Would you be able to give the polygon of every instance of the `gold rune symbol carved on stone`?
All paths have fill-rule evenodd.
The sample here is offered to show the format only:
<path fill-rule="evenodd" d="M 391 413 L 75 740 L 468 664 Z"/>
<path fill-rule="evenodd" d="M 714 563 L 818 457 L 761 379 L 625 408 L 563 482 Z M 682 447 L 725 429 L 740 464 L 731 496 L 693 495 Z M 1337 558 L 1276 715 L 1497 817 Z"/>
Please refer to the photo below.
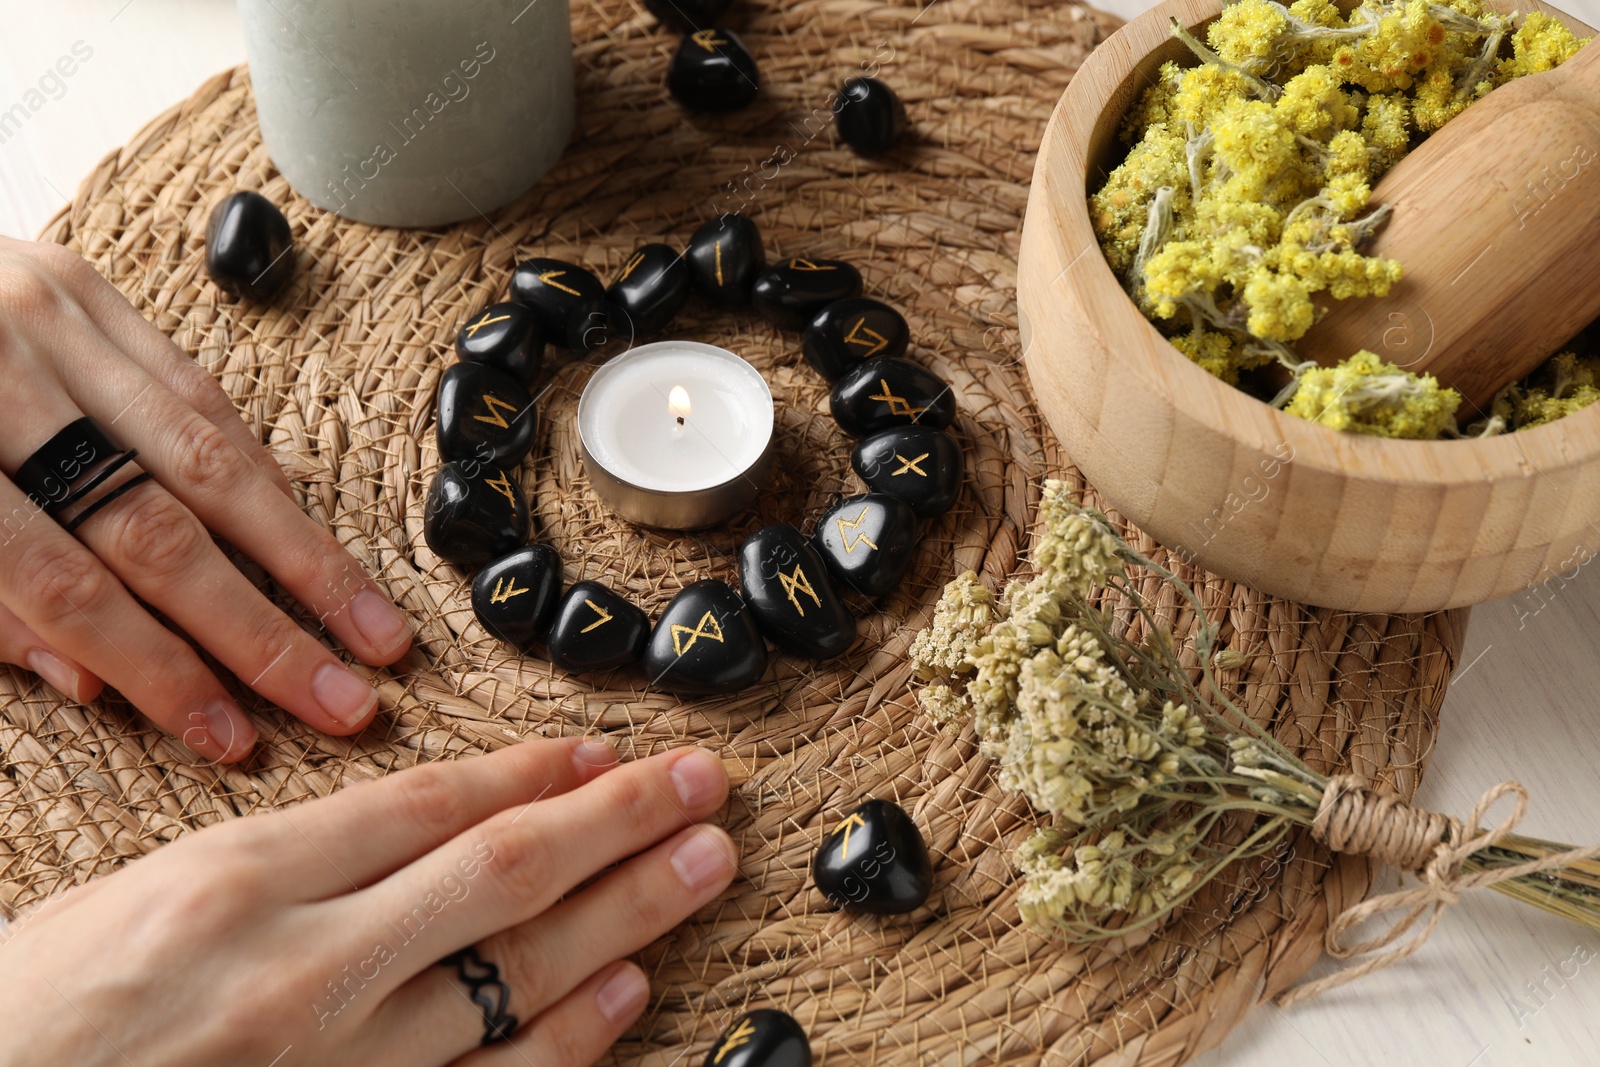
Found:
<path fill-rule="evenodd" d="M 586 627 L 580 630 L 579 634 L 586 634 L 598 628 L 611 620 L 613 616 L 590 599 L 585 598 L 585 604 L 597 614 L 598 618 Z"/>
<path fill-rule="evenodd" d="M 887 346 L 888 342 L 881 334 L 869 328 L 865 328 L 865 318 L 861 317 L 852 327 L 850 332 L 844 338 L 845 343 L 860 346 L 867 349 L 863 354 L 863 358 L 869 358 Z"/>
<path fill-rule="evenodd" d="M 538 280 L 542 283 L 574 296 L 582 296 L 580 292 L 566 285 L 556 282 L 554 279 L 564 276 L 567 272 L 563 270 L 549 270 L 538 275 Z"/>
<path fill-rule="evenodd" d="M 482 422 L 504 429 L 510 426 L 501 410 L 514 415 L 518 412 L 516 407 L 490 394 L 485 393 L 480 396 L 485 408 L 490 414 L 473 416 L 474 420 Z"/>
<path fill-rule="evenodd" d="M 898 476 L 912 471 L 919 476 L 926 478 L 928 474 L 917 465 L 929 457 L 930 453 L 926 452 L 910 460 L 896 452 L 895 457 L 904 465 L 892 472 L 891 477 Z"/>
<path fill-rule="evenodd" d="M 691 627 L 681 624 L 673 624 L 670 631 L 676 656 L 681 656 L 687 653 L 699 639 L 704 638 L 721 643 L 725 640 L 720 624 L 712 612 L 707 610 L 695 626 Z"/>
<path fill-rule="evenodd" d="M 869 400 L 881 401 L 888 406 L 891 414 L 910 418 L 914 420 L 928 409 L 924 407 L 913 407 L 906 399 L 894 394 L 886 379 L 880 378 L 880 385 L 882 393 L 869 396 Z"/>
<path fill-rule="evenodd" d="M 505 496 L 515 510 L 517 506 L 517 498 L 506 474 L 502 472 L 497 479 L 488 480 L 485 484 Z"/>
<path fill-rule="evenodd" d="M 718 31 L 714 29 L 705 29 L 697 32 L 691 36 L 691 40 L 708 52 L 714 51 L 716 45 L 725 45 L 729 43 L 727 40 L 716 36 Z"/>
<path fill-rule="evenodd" d="M 618 279 L 619 282 L 627 279 L 645 259 L 645 253 L 639 252 L 634 255 L 625 265 Z"/>
<path fill-rule="evenodd" d="M 841 517 L 835 519 L 847 555 L 852 554 L 857 546 L 864 543 L 868 548 L 875 551 L 879 547 L 864 533 L 858 533 L 852 541 L 847 530 L 855 530 L 859 528 L 870 510 L 870 504 L 864 506 L 854 520 L 848 521 Z"/>
<path fill-rule="evenodd" d="M 489 325 L 499 322 L 508 320 L 512 317 L 508 314 L 504 314 L 497 317 L 490 317 L 490 313 L 485 312 L 484 316 L 474 323 L 468 328 L 467 335 L 469 339 L 474 337 L 479 330 Z"/>
<path fill-rule="evenodd" d="M 851 828 L 865 828 L 865 821 L 858 811 L 852 814 L 838 824 L 832 832 L 836 835 L 842 830 L 844 835 L 840 855 L 840 860 L 848 860 L 849 853 Z"/>
<path fill-rule="evenodd" d="M 787 597 L 801 617 L 805 617 L 805 611 L 796 594 L 802 593 L 810 597 L 819 608 L 820 600 L 802 567 L 798 564 L 791 575 L 779 572 L 779 578 Z"/>
<path fill-rule="evenodd" d="M 717 1050 L 712 1062 L 715 1064 L 723 1061 L 729 1052 L 749 1043 L 755 1035 L 753 1021 L 746 1017 L 740 1023 L 738 1027 L 727 1035 Z"/>
<path fill-rule="evenodd" d="M 498 579 L 495 588 L 490 597 L 490 602 L 496 604 L 505 602 L 515 596 L 528 592 L 528 588 L 519 588 L 515 586 L 515 576 L 506 576 Z"/>

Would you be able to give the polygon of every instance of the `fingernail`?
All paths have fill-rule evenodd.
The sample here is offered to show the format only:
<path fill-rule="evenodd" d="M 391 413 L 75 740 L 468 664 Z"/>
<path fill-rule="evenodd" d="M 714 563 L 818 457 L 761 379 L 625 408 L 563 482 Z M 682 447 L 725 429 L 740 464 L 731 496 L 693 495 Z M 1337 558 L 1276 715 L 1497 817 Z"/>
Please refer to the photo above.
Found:
<path fill-rule="evenodd" d="M 697 808 L 705 805 L 723 792 L 726 787 L 727 778 L 720 761 L 708 751 L 696 748 L 683 755 L 673 764 L 670 774 L 681 801 L 686 807 Z"/>
<path fill-rule="evenodd" d="M 55 688 L 75 701 L 80 701 L 78 685 L 80 680 L 79 672 L 52 653 L 39 649 L 33 649 L 26 655 L 26 665 L 28 669 L 37 674 Z"/>
<path fill-rule="evenodd" d="M 617 756 L 614 748 L 602 738 L 588 738 L 573 748 L 573 758 L 580 771 L 588 771 L 611 766 L 617 762 Z"/>
<path fill-rule="evenodd" d="M 609 1022 L 616 1023 L 633 1017 L 643 1005 L 649 993 L 648 981 L 640 970 L 633 966 L 624 966 L 601 986 L 596 995 L 596 1003 L 600 1012 Z"/>
<path fill-rule="evenodd" d="M 316 670 L 311 685 L 312 693 L 327 715 L 342 725 L 352 728 L 367 719 L 377 702 L 377 694 L 370 684 L 355 675 L 341 665 L 328 663 Z"/>
<path fill-rule="evenodd" d="M 221 751 L 215 758 L 225 761 L 242 756 L 254 746 L 258 738 L 257 732 L 248 717 L 237 706 L 225 701 L 213 701 L 202 709 L 202 721 L 205 732 Z"/>
<path fill-rule="evenodd" d="M 721 836 L 705 828 L 696 828 L 673 852 L 670 863 L 685 887 L 692 891 L 700 890 L 725 877 L 731 865 L 731 860 L 725 843 Z"/>
<path fill-rule="evenodd" d="M 411 636 L 411 626 L 406 616 L 384 596 L 373 590 L 368 589 L 360 592 L 353 598 L 351 606 L 352 619 L 363 637 L 379 652 L 388 652 Z"/>

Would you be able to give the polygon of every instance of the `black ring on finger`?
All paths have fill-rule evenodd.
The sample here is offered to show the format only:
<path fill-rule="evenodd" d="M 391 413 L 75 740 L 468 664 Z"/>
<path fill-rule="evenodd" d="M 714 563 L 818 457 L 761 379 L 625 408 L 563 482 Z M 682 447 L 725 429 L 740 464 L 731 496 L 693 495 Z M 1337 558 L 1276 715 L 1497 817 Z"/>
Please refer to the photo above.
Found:
<path fill-rule="evenodd" d="M 73 484 L 107 459 L 116 458 L 126 463 L 126 453 L 115 446 L 94 420 L 86 416 L 73 421 L 56 433 L 25 460 L 12 479 L 13 483 L 52 517 L 68 506 L 75 498 Z"/>
<path fill-rule="evenodd" d="M 518 1018 L 506 1011 L 511 989 L 500 979 L 498 966 L 482 959 L 474 948 L 469 946 L 441 959 L 439 966 L 454 965 L 459 979 L 470 991 L 471 998 L 482 1012 L 485 1030 L 481 1045 L 486 1046 L 508 1041 L 519 1026 Z"/>
<path fill-rule="evenodd" d="M 69 533 L 74 532 L 91 516 L 123 495 L 145 482 L 152 480 L 153 476 L 147 470 L 142 472 L 113 489 L 91 504 L 64 526 Z"/>

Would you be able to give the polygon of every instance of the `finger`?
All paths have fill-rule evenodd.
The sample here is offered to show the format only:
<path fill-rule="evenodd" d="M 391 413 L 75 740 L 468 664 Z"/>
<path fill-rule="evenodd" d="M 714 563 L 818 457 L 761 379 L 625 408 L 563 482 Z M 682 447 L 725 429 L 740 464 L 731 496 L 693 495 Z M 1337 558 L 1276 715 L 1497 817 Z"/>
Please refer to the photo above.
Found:
<path fill-rule="evenodd" d="M 640 950 L 684 921 L 725 889 L 737 871 L 735 846 L 723 830 L 703 824 L 690 828 L 637 857 L 532 920 L 491 937 L 475 946 L 482 959 L 494 964 L 509 991 L 505 1010 L 522 1020 L 535 1017 L 565 997 L 589 977 L 597 962 L 615 959 Z M 406 1047 L 429 1053 L 422 1058 L 438 1062 L 470 1046 L 475 1034 L 471 1019 L 463 1018 L 450 990 L 458 983 L 451 970 L 431 967 L 387 999 L 374 1022 L 382 1031 L 396 1035 Z"/>
<path fill-rule="evenodd" d="M 64 376 L 74 400 L 90 415 L 115 421 L 123 444 L 138 448 L 140 464 L 205 525 L 259 563 L 363 662 L 376 666 L 392 664 L 409 650 L 411 624 L 330 533 L 300 511 L 218 427 L 120 353 L 86 320 L 84 336 L 75 335 L 75 354 L 66 361 L 82 367 L 82 373 Z"/>
<path fill-rule="evenodd" d="M 306 805 L 279 810 L 293 855 L 287 879 L 300 899 L 312 900 L 370 885 L 487 818 L 510 807 L 527 805 L 573 790 L 617 765 L 615 751 L 601 739 L 571 738 L 527 741 L 478 758 L 420 765 Z"/>
<path fill-rule="evenodd" d="M 596 973 L 562 1001 L 519 1030 L 509 1042 L 480 1048 L 454 1061 L 453 1067 L 526 1067 L 530 1063 L 542 1067 L 587 1067 L 597 1061 L 643 1012 L 649 997 L 649 983 L 643 971 L 632 962 L 621 961 Z M 464 1005 L 476 1008 L 469 999 Z"/>
<path fill-rule="evenodd" d="M 253 725 L 189 645 L 153 620 L 98 558 L 35 507 L 9 480 L 0 479 L 0 515 L 36 515 L 13 533 L 8 524 L 0 540 L 0 601 L 44 640 L 115 687 L 144 714 L 204 758 L 230 763 L 245 757 L 257 738 Z"/>
<path fill-rule="evenodd" d="M 0 603 L 0 661 L 16 664 L 38 675 L 56 689 L 78 703 L 86 703 L 96 698 L 103 688 L 103 682 L 86 668 L 35 634 L 29 626 Z"/>
<path fill-rule="evenodd" d="M 76 534 L 140 598 L 163 613 L 177 628 L 194 636 L 249 688 L 317 729 L 335 735 L 350 735 L 365 727 L 377 710 L 378 694 L 370 683 L 352 672 L 338 657 L 269 601 L 220 551 L 207 531 L 188 509 L 158 484 L 146 483 L 119 497 L 89 517 Z"/>
<path fill-rule="evenodd" d="M 129 467 L 99 491 L 100 509 L 89 512 L 77 535 L 132 592 L 167 615 L 180 628 L 199 637 L 204 645 L 249 687 L 316 728 L 339 736 L 363 729 L 377 709 L 377 691 L 263 596 L 223 555 L 196 517 L 160 485 L 144 483 L 119 496 L 134 473 Z M 41 375 L 19 384 L 18 390 L 32 401 L 16 414 L 17 434 L 0 443 L 0 462 L 13 471 L 21 466 L 32 442 L 46 440 L 60 424 L 73 422 L 80 415 L 58 383 Z"/>
<path fill-rule="evenodd" d="M 245 423 L 231 399 L 210 372 L 194 360 L 138 313 L 123 295 L 82 258 L 58 245 L 40 249 L 57 277 L 106 338 L 154 378 L 221 429 L 244 455 L 259 465 L 267 478 L 293 500 L 293 489 L 282 468 L 262 444 L 257 434 Z"/>
<path fill-rule="evenodd" d="M 387 969 L 383 978 L 386 993 L 426 964 L 538 915 L 575 886 L 600 871 L 713 814 L 725 800 L 729 781 L 720 761 L 709 751 L 690 747 L 622 765 L 580 788 L 532 806 L 495 815 L 363 892 L 344 897 L 339 902 L 353 928 L 370 930 L 374 936 L 390 936 L 397 916 L 407 931 L 407 963 Z M 417 909 L 418 903 L 438 898 L 437 886 L 458 875 L 458 864 L 475 857 L 482 867 L 473 884 L 474 907 Z"/>

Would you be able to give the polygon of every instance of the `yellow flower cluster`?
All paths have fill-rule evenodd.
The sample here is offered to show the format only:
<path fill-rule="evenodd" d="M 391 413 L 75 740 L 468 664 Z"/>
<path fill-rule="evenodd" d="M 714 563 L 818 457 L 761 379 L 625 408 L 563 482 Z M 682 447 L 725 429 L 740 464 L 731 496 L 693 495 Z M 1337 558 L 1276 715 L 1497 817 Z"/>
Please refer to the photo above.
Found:
<path fill-rule="evenodd" d="M 1417 142 L 1493 88 L 1515 77 L 1551 69 L 1572 56 L 1581 45 L 1560 23 L 1536 12 L 1511 32 L 1513 20 L 1484 10 L 1478 0 L 1366 0 L 1346 16 L 1329 0 L 1239 0 L 1225 8 L 1200 42 L 1174 23 L 1174 31 L 1202 61 L 1196 68 L 1166 63 L 1126 117 L 1122 133 L 1129 155 L 1090 199 L 1092 219 L 1105 254 L 1140 306 L 1184 354 L 1218 378 L 1238 384 L 1240 374 L 1276 361 L 1300 375 L 1306 372 L 1291 347 L 1316 321 L 1318 294 L 1334 299 L 1386 294 L 1401 274 L 1401 264 L 1360 252 L 1390 209 L 1368 210 L 1373 184 Z M 1290 410 L 1331 426 L 1384 435 L 1442 432 L 1453 394 L 1421 381 L 1399 390 L 1372 380 L 1405 373 L 1376 366 L 1368 353 L 1319 376 L 1306 375 Z M 1392 399 L 1401 408 L 1390 415 L 1378 410 Z"/>
<path fill-rule="evenodd" d="M 1293 415 L 1339 430 L 1386 437 L 1428 440 L 1439 438 L 1453 422 L 1462 397 L 1455 390 L 1442 388 L 1432 375 L 1414 375 L 1384 361 L 1365 349 L 1334 368 L 1313 367 L 1301 376 L 1300 384 L 1286 410 Z"/>
<path fill-rule="evenodd" d="M 1507 387 L 1495 398 L 1490 411 L 1490 419 L 1499 421 L 1494 429 L 1523 430 L 1546 424 L 1600 400 L 1600 354 L 1582 355 L 1575 351 L 1567 351 L 1556 356 L 1526 378 Z M 1468 432 L 1485 432 L 1487 424 L 1475 424 Z"/>

